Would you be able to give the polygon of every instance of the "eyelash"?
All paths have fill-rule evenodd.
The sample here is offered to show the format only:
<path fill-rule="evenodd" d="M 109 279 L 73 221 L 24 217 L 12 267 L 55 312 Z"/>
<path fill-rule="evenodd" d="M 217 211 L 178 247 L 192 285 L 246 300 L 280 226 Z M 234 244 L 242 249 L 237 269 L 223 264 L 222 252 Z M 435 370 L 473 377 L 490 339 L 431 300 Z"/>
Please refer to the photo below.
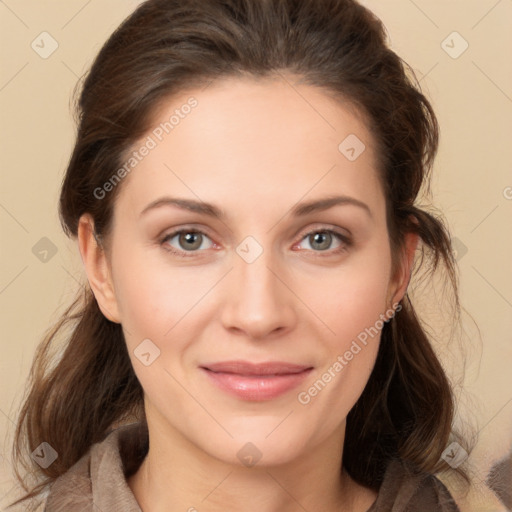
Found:
<path fill-rule="evenodd" d="M 317 228 L 302 235 L 300 242 L 313 234 L 322 233 L 327 233 L 335 236 L 343 244 L 333 250 L 318 251 L 308 250 L 314 252 L 316 257 L 331 257 L 342 253 L 352 246 L 352 242 L 349 237 L 332 229 L 322 229 Z M 164 237 L 160 239 L 160 245 L 168 252 L 178 257 L 186 258 L 196 256 L 197 253 L 203 251 L 180 251 L 171 246 L 165 245 L 166 242 L 178 235 L 185 233 L 199 234 L 210 238 L 205 232 L 194 228 L 189 229 L 183 228 L 165 235 Z"/>

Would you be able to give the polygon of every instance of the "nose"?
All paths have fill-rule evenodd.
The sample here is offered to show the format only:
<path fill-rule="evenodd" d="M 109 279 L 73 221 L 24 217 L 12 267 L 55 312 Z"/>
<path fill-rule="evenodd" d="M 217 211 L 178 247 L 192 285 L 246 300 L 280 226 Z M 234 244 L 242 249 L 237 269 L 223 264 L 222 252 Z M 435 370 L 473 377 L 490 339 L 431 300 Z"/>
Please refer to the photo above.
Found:
<path fill-rule="evenodd" d="M 282 334 L 292 329 L 297 320 L 297 313 L 294 301 L 294 295 L 287 284 L 286 273 L 271 256 L 270 251 L 264 251 L 254 262 L 248 263 L 238 256 L 234 254 L 234 267 L 228 277 L 228 285 L 226 289 L 226 298 L 221 315 L 222 325 L 228 330 L 240 333 L 251 339 L 263 339 L 277 333 Z"/>

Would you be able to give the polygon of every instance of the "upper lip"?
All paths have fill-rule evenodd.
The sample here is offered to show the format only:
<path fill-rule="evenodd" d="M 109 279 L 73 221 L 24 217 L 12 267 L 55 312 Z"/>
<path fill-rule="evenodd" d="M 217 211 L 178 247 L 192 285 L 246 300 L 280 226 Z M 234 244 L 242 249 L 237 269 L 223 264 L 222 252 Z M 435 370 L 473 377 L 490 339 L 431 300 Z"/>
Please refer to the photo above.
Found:
<path fill-rule="evenodd" d="M 253 363 L 240 360 L 234 360 L 207 364 L 200 366 L 203 368 L 218 373 L 230 373 L 242 375 L 277 375 L 296 374 L 311 368 L 312 366 L 294 364 L 292 363 L 278 361 L 274 362 Z"/>

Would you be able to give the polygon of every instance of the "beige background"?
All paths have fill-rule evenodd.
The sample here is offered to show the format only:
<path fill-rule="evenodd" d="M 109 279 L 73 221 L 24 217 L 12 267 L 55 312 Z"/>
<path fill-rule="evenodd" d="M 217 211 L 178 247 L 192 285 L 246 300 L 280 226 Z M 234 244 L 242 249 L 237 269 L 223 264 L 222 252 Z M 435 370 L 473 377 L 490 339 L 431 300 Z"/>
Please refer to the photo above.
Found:
<path fill-rule="evenodd" d="M 493 0 L 367 0 L 363 3 L 379 14 L 387 27 L 393 48 L 414 68 L 437 113 L 442 130 L 441 148 L 435 167 L 434 191 L 436 204 L 445 212 L 457 244 L 463 305 L 480 327 L 481 343 L 468 323 L 470 341 L 466 343 L 467 364 L 464 396 L 460 404 L 460 417 L 475 421 L 480 440 L 470 458 L 477 479 L 483 479 L 492 462 L 510 450 L 512 423 L 512 339 L 512 244 L 511 240 L 512 200 L 512 59 L 512 0 Z M 1 69 L 0 74 L 0 106 L 2 114 L 0 128 L 2 185 L 0 191 L 1 263 L 0 274 L 1 349 L 0 431 L 2 436 L 2 456 L 0 460 L 0 506 L 16 495 L 11 473 L 10 458 L 13 426 L 35 348 L 43 333 L 71 299 L 84 276 L 75 244 L 64 237 L 57 218 L 57 201 L 60 182 L 71 150 L 75 131 L 69 103 L 75 82 L 87 69 L 102 43 L 139 2 L 132 0 L 52 0 L 48 1 L 0 0 Z M 59 43 L 55 52 L 44 60 L 30 45 L 45 30 Z M 462 510 L 505 510 L 489 497 L 472 496 Z M 57 252 L 41 262 L 40 246 L 42 237 L 48 237 Z M 457 56 L 467 41 L 468 49 Z M 47 50 L 51 40 L 45 38 Z"/>

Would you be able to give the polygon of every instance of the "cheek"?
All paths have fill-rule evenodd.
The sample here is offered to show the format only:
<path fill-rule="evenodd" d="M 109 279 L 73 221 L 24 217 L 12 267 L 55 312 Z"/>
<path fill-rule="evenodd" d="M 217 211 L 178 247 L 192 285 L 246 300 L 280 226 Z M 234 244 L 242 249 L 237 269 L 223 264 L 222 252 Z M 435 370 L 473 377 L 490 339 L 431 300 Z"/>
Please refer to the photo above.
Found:
<path fill-rule="evenodd" d="M 326 416 L 329 410 L 339 411 L 329 421 L 335 423 L 349 412 L 361 394 L 371 374 L 378 351 L 381 333 L 384 323 L 381 316 L 386 312 L 387 306 L 386 302 L 391 269 L 391 256 L 385 239 L 380 243 L 359 254 L 357 258 L 347 259 L 345 264 L 329 271 L 329 279 L 314 275 L 302 290 L 303 295 L 309 288 L 308 303 L 327 328 L 321 330 L 326 334 L 322 335 L 324 352 L 319 370 L 314 379 L 302 389 L 303 395 L 298 396 L 299 402 L 304 405 L 311 404 L 313 410 L 323 411 L 320 416 Z"/>
<path fill-rule="evenodd" d="M 324 352 L 320 366 L 313 379 L 299 390 L 297 400 L 311 418 L 318 418 L 322 423 L 319 429 L 327 431 L 336 428 L 354 406 L 364 389 L 370 377 L 379 348 L 381 332 L 384 325 L 381 315 L 386 312 L 387 267 L 377 265 L 357 272 L 355 268 L 335 274 L 323 294 L 315 294 L 315 306 L 323 322 L 328 326 L 331 333 L 324 329 L 326 334 L 322 336 Z"/>
<path fill-rule="evenodd" d="M 148 338 L 160 338 L 173 326 L 169 324 L 174 315 L 174 311 L 177 307 L 177 302 L 169 291 L 180 287 L 175 283 L 171 286 L 174 276 L 148 263 L 147 258 L 142 250 L 134 250 L 128 251 L 120 242 L 117 247 L 117 253 L 113 254 L 112 261 L 113 277 L 116 299 L 128 345 L 140 343 L 141 339 Z"/>
<path fill-rule="evenodd" d="M 362 332 L 366 329 L 375 325 L 387 308 L 387 299 L 390 279 L 391 259 L 389 251 L 384 244 L 379 250 L 369 250 L 355 257 L 347 259 L 340 267 L 328 269 L 328 276 L 325 270 L 309 277 L 305 280 L 301 280 L 301 296 L 306 297 L 305 301 L 317 315 L 321 321 L 334 336 L 326 337 L 332 347 L 341 350 Z"/>
<path fill-rule="evenodd" d="M 181 320 L 188 321 L 202 306 L 201 300 L 209 293 L 219 277 L 210 267 L 182 267 L 170 264 L 163 253 L 156 258 L 149 257 L 147 249 L 132 250 L 129 254 L 119 246 L 118 255 L 127 254 L 126 257 L 113 258 L 113 275 L 117 302 L 128 346 L 132 349 L 144 339 L 149 338 L 161 347 L 173 337 L 173 351 L 177 352 L 183 349 L 173 334 L 184 325 Z"/>

